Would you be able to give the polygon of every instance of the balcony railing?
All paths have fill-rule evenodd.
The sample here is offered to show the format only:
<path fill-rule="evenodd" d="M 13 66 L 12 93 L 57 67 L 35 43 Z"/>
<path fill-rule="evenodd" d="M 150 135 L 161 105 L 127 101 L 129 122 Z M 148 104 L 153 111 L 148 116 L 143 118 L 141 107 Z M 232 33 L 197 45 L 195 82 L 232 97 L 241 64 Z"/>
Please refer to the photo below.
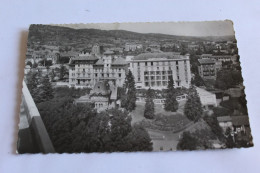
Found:
<path fill-rule="evenodd" d="M 23 82 L 22 96 L 22 100 L 20 112 L 20 117 L 19 132 L 18 136 L 17 149 L 19 153 L 39 153 L 37 152 L 46 153 L 54 153 L 55 151 L 53 145 L 46 129 L 39 112 L 31 95 L 29 91 L 25 82 Z"/>

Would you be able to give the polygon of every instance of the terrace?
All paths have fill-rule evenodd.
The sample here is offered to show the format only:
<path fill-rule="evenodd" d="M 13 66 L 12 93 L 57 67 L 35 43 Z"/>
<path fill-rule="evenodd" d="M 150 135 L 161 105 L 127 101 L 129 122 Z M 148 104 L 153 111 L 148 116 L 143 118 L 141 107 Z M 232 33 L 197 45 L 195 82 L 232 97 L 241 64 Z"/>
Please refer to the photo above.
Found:
<path fill-rule="evenodd" d="M 20 153 L 39 153 L 37 152 L 46 153 L 53 153 L 56 151 L 55 150 L 52 143 L 44 124 L 38 110 L 25 82 L 23 82 L 22 97 L 21 107 L 20 112 L 20 118 L 19 129 L 17 145 L 17 151 Z"/>

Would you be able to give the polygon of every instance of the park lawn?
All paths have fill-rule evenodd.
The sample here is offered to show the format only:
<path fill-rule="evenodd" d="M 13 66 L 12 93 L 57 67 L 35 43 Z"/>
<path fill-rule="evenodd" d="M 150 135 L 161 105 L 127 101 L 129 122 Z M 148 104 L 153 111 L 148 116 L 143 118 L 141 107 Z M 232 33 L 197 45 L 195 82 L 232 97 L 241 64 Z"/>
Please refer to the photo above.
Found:
<path fill-rule="evenodd" d="M 136 102 L 136 106 L 135 110 L 134 110 L 130 113 L 132 117 L 132 124 L 134 124 L 134 123 L 142 121 L 142 120 L 146 118 L 144 118 L 144 113 L 145 103 Z M 177 112 L 169 112 L 165 111 L 162 104 L 155 104 L 155 113 L 156 115 L 159 114 L 167 116 L 173 115 L 180 116 L 181 113 L 183 115 L 184 102 L 180 102 L 179 105 L 179 110 L 178 108 Z"/>

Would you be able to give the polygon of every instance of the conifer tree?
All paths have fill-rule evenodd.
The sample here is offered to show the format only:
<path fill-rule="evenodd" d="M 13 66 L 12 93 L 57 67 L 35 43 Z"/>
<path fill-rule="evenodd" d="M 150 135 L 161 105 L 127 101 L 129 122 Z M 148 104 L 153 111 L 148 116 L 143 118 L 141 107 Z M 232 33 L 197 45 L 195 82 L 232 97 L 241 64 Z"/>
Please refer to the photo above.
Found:
<path fill-rule="evenodd" d="M 201 118 L 203 111 L 201 102 L 197 92 L 195 88 L 193 87 L 192 86 L 189 90 L 188 100 L 187 101 L 184 108 L 184 113 L 189 120 L 196 122 Z"/>
<path fill-rule="evenodd" d="M 154 109 L 153 94 L 151 89 L 149 88 L 146 93 L 146 100 L 144 113 L 144 117 L 148 119 L 153 119 L 154 117 L 155 110 Z"/>
<path fill-rule="evenodd" d="M 174 84 L 172 76 L 169 76 L 168 86 L 166 92 L 166 98 L 164 108 L 167 112 L 168 111 L 176 112 L 178 108 L 178 103 L 176 99 L 176 92 L 174 86 Z"/>
<path fill-rule="evenodd" d="M 37 102 L 38 99 L 37 98 L 39 95 L 39 89 L 38 84 L 39 86 L 39 79 L 38 81 L 39 75 L 39 73 L 37 72 L 30 72 L 27 76 L 27 85 L 31 95 L 35 102 Z"/>
<path fill-rule="evenodd" d="M 135 82 L 134 77 L 131 71 L 129 70 L 128 74 L 126 75 L 124 87 L 125 93 L 126 93 L 126 97 L 122 99 L 122 107 L 126 108 L 126 110 L 131 111 L 135 109 L 136 105 L 136 93 Z"/>

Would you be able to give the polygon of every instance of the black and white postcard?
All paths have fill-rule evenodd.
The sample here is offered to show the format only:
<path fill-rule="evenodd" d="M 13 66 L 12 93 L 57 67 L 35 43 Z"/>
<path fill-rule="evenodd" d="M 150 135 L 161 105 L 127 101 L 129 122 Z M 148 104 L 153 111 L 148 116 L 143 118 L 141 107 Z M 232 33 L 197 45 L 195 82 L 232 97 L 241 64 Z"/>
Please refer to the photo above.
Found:
<path fill-rule="evenodd" d="M 17 149 L 17 153 L 70 153 L 160 151 L 194 150 L 238 148 L 245 148 L 252 147 L 253 143 L 249 121 L 246 98 L 241 70 L 239 54 L 232 21 L 190 22 L 132 23 L 82 24 L 42 25 L 32 24 L 29 29 L 26 58 L 25 63 Z"/>

